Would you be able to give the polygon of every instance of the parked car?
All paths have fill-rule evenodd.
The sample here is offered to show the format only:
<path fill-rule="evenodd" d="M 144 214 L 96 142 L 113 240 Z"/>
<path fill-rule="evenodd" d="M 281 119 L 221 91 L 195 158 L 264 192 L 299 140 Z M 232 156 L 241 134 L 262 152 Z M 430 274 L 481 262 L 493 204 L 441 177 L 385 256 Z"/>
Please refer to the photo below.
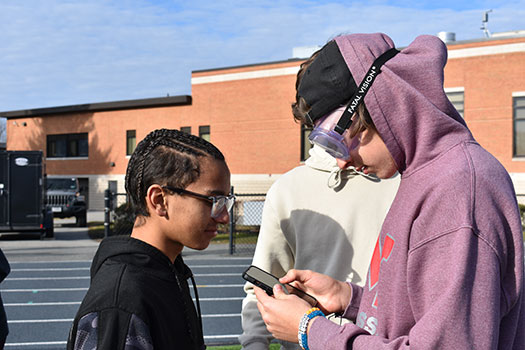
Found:
<path fill-rule="evenodd" d="M 55 218 L 63 218 L 76 217 L 76 225 L 84 227 L 87 225 L 85 196 L 81 195 L 80 192 L 78 179 L 74 177 L 47 177 L 46 182 L 46 204 L 51 210 Z"/>

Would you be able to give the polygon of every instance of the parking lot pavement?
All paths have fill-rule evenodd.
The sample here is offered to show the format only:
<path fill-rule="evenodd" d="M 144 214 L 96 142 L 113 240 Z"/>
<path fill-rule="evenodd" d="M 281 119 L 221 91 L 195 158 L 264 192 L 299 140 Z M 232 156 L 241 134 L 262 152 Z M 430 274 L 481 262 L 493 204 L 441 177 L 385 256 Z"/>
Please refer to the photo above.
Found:
<path fill-rule="evenodd" d="M 55 238 L 40 240 L 38 235 L 33 234 L 4 237 L 0 237 L 0 244 L 11 264 L 12 272 L 0 286 L 0 290 L 6 309 L 10 330 L 5 349 L 43 350 L 54 349 L 64 349 L 71 322 L 89 286 L 89 271 L 91 262 L 99 243 L 88 238 L 86 228 L 73 227 L 73 223 L 63 222 L 55 224 Z M 206 251 L 183 250 L 183 257 L 194 273 L 198 289 L 203 317 L 205 341 L 208 345 L 221 344 L 236 344 L 238 335 L 242 332 L 240 317 L 241 305 L 244 294 L 241 273 L 251 262 L 251 256 L 228 256 L 228 245 L 212 244 Z"/>

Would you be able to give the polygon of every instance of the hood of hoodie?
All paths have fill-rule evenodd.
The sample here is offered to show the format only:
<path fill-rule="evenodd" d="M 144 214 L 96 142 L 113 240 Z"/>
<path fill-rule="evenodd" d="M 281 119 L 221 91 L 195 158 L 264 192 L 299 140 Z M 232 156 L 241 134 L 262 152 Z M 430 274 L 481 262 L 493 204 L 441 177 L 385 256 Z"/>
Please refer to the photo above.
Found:
<path fill-rule="evenodd" d="M 444 69 L 447 59 L 447 47 L 437 36 L 423 35 L 417 37 L 411 44 L 383 65 L 379 74 L 365 97 L 365 104 L 380 135 L 392 156 L 400 173 L 405 176 L 425 165 L 447 150 L 461 142 L 473 139 L 463 119 L 455 109 L 445 94 L 443 85 L 444 77 Z M 341 53 L 357 84 L 361 82 L 374 60 L 387 50 L 394 47 L 393 41 L 386 34 L 377 33 L 373 34 L 354 34 L 339 37 L 335 39 Z"/>
<path fill-rule="evenodd" d="M 322 171 L 331 172 L 339 169 L 336 159 L 330 155 L 322 148 L 316 145 L 314 145 L 309 151 L 309 158 L 305 161 L 305 165 L 306 165 L 314 169 Z"/>
<path fill-rule="evenodd" d="M 353 167 L 349 167 L 345 169 L 340 169 L 335 158 L 330 155 L 323 149 L 319 146 L 315 145 L 309 150 L 309 158 L 305 161 L 305 165 L 311 168 L 321 171 L 328 172 L 330 173 L 327 180 L 327 186 L 330 188 L 338 188 L 341 184 L 343 180 L 347 180 L 358 175 L 362 176 L 372 181 L 377 182 L 378 178 L 371 174 L 370 175 L 359 172 Z"/>
<path fill-rule="evenodd" d="M 173 264 L 166 255 L 156 248 L 140 240 L 127 236 L 113 236 L 104 239 L 100 244 L 91 266 L 91 278 L 93 278 L 104 263 L 109 260 L 120 262 L 136 266 L 159 278 L 166 280 L 175 280 L 174 273 L 185 279 L 190 278 L 192 274 L 190 269 L 184 263 L 180 254 Z"/>
<path fill-rule="evenodd" d="M 317 145 L 314 145 L 309 151 L 309 158 L 305 161 L 305 165 L 309 167 L 320 171 L 329 172 L 330 174 L 327 180 L 327 186 L 330 188 L 336 188 L 340 186 L 343 180 L 346 180 L 354 177 L 358 175 L 362 176 L 372 181 L 376 182 L 380 180 L 374 174 L 365 174 L 356 170 L 354 167 L 349 167 L 344 169 L 340 169 L 335 158 L 328 154 L 324 149 Z"/>

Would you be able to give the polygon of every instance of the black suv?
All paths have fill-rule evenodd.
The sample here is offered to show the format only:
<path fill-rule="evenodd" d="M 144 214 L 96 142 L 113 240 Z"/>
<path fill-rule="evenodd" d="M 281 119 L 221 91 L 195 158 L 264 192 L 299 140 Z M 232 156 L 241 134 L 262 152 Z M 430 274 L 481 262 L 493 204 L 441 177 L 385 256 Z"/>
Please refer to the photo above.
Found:
<path fill-rule="evenodd" d="M 76 225 L 84 227 L 87 225 L 85 196 L 80 195 L 78 179 L 73 177 L 63 178 L 48 178 L 46 180 L 46 205 L 51 208 L 54 217 L 63 218 L 76 217 Z"/>

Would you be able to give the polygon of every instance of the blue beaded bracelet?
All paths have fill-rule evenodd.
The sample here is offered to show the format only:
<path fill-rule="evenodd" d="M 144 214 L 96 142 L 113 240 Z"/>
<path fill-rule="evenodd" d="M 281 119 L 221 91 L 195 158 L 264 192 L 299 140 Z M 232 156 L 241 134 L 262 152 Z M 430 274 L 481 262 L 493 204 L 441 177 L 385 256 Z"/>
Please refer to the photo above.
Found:
<path fill-rule="evenodd" d="M 318 308 L 312 308 L 305 313 L 301 319 L 299 326 L 298 337 L 300 347 L 304 350 L 309 350 L 307 339 L 307 332 L 309 321 L 318 316 L 325 317 L 322 311 Z"/>

